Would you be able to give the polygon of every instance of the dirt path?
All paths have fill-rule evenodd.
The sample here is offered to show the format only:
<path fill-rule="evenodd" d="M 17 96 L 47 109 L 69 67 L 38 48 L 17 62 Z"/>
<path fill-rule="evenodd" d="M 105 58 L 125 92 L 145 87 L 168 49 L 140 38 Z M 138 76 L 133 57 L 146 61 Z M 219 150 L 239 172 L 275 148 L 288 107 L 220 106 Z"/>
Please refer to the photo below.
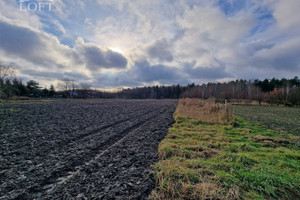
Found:
<path fill-rule="evenodd" d="M 0 163 L 0 199 L 66 199 L 70 198 L 85 199 L 145 199 L 154 186 L 153 174 L 150 166 L 157 160 L 157 146 L 167 132 L 167 128 L 172 122 L 172 115 L 175 109 L 176 101 L 170 100 L 137 100 L 133 101 L 119 100 L 117 101 L 69 101 L 42 103 L 14 104 L 3 104 L 0 113 L 1 124 L 0 147 L 1 152 Z"/>

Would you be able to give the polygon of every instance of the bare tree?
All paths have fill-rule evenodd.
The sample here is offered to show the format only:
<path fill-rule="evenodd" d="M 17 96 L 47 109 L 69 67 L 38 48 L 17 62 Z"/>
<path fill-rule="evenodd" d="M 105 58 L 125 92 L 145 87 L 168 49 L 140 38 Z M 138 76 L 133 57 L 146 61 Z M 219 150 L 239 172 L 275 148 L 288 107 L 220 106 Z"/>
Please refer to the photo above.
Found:
<path fill-rule="evenodd" d="M 81 98 L 87 98 L 90 91 L 91 85 L 89 83 L 85 82 L 81 82 L 80 84 L 79 82 L 78 96 Z"/>
<path fill-rule="evenodd" d="M 68 78 L 64 78 L 60 80 L 57 85 L 57 88 L 61 89 L 65 94 L 67 96 L 69 96 L 70 91 L 74 91 L 77 87 L 76 82 L 73 80 Z"/>
<path fill-rule="evenodd" d="M 11 65 L 0 65 L 0 98 L 7 98 L 5 97 L 10 96 L 11 90 L 11 82 L 15 77 L 15 73 L 14 69 L 13 64 L 9 64 Z"/>
<path fill-rule="evenodd" d="M 69 91 L 71 90 L 74 83 L 74 80 L 72 80 L 68 78 L 65 78 L 61 79 L 58 83 L 57 87 L 62 90 L 65 91 Z"/>
<path fill-rule="evenodd" d="M 9 64 L 11 65 L 0 65 L 0 80 L 5 81 L 5 79 L 11 78 L 15 76 L 15 72 L 13 64 Z"/>
<path fill-rule="evenodd" d="M 78 86 L 75 81 L 71 81 L 71 87 L 72 91 L 76 90 L 78 87 Z"/>
<path fill-rule="evenodd" d="M 81 89 L 88 90 L 92 87 L 91 86 L 89 83 L 85 82 L 80 82 L 79 85 L 80 90 Z"/>

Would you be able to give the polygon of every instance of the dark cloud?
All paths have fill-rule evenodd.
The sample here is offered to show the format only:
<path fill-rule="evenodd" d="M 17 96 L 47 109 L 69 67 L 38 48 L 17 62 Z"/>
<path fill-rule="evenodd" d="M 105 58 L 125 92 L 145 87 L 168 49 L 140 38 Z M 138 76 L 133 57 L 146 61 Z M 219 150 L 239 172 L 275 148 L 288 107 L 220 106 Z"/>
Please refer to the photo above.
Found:
<path fill-rule="evenodd" d="M 7 54 L 17 56 L 26 59 L 30 59 L 33 63 L 40 64 L 41 61 L 43 57 L 40 53 L 41 49 L 45 49 L 45 45 L 42 42 L 41 36 L 36 32 L 31 30 L 31 29 L 23 27 L 15 26 L 2 21 L 0 21 L 0 48 L 6 52 Z"/>
<path fill-rule="evenodd" d="M 185 70 L 188 74 L 191 79 L 199 79 L 213 80 L 217 79 L 228 78 L 233 77 L 233 75 L 226 72 L 225 67 L 198 67 L 196 68 L 186 68 Z"/>
<path fill-rule="evenodd" d="M 275 44 L 268 41 L 262 41 L 258 40 L 260 41 L 252 41 L 252 42 L 247 44 L 246 46 L 245 44 L 245 47 L 249 53 L 249 55 L 253 56 L 256 52 L 263 50 L 265 50 L 273 48 L 275 45 Z"/>
<path fill-rule="evenodd" d="M 4 51 L 8 57 L 16 58 L 20 58 L 39 66 L 48 67 L 46 68 L 61 67 L 67 67 L 59 63 L 59 56 L 69 59 L 70 62 L 79 62 L 77 53 L 71 49 L 65 46 L 60 44 L 58 40 L 51 36 L 47 34 L 25 27 L 10 24 L 6 22 L 0 21 L 0 50 Z"/>
<path fill-rule="evenodd" d="M 177 70 L 178 69 L 169 67 L 162 65 L 153 65 L 151 66 L 149 62 L 145 61 L 141 61 L 143 62 L 136 62 L 132 68 L 131 67 L 130 74 L 137 80 L 143 82 L 157 81 L 168 80 L 173 80 L 180 77 L 179 76 L 177 73 Z"/>
<path fill-rule="evenodd" d="M 102 75 L 96 80 L 94 84 L 98 87 L 105 88 L 105 87 L 109 88 L 114 87 L 132 87 L 141 86 L 146 83 L 151 85 L 154 82 L 158 82 L 162 83 L 171 84 L 178 81 L 175 81 L 180 78 L 177 70 L 167 66 L 161 65 L 151 65 L 148 61 L 143 61 L 137 62 L 127 71 L 123 71 L 115 73 L 107 73 Z"/>
<path fill-rule="evenodd" d="M 141 86 L 142 84 L 141 82 L 134 79 L 130 78 L 128 73 L 120 72 L 118 73 L 111 74 L 107 73 L 105 74 L 101 74 L 94 80 L 93 84 L 92 82 L 93 87 L 107 89 L 122 87 L 132 87 Z"/>
<path fill-rule="evenodd" d="M 129 70 L 120 72 L 112 73 L 101 74 L 93 84 L 96 87 L 104 88 L 125 87 L 130 87 L 143 86 L 144 84 L 151 85 L 158 82 L 165 84 L 172 84 L 181 77 L 177 74 L 177 70 L 167 66 L 161 65 L 152 65 L 146 60 L 144 61 L 136 62 Z"/>
<path fill-rule="evenodd" d="M 49 68 L 49 67 L 53 68 L 54 67 L 59 69 L 68 67 L 69 66 L 87 66 L 88 69 L 93 70 L 104 68 L 117 68 L 119 69 L 126 68 L 128 62 L 126 58 L 119 53 L 108 50 L 103 50 L 95 45 L 83 43 L 78 49 L 73 49 L 61 44 L 56 38 L 47 34 L 28 28 L 14 25 L 1 21 L 0 22 L 0 51 L 1 49 L 10 57 L 21 58 L 36 65 Z"/>
<path fill-rule="evenodd" d="M 300 59 L 299 55 L 300 49 L 300 39 L 296 39 L 284 43 L 272 46 L 272 48 L 264 49 L 257 52 L 256 53 L 252 58 L 252 64 L 254 67 L 263 68 L 267 70 L 272 69 L 299 73 L 300 67 Z"/>
<path fill-rule="evenodd" d="M 220 61 L 216 59 L 214 59 L 216 63 L 216 66 L 196 66 L 196 61 L 183 63 L 183 68 L 181 74 L 185 74 L 188 79 L 199 80 L 209 80 L 209 81 L 218 79 L 229 78 L 233 77 L 233 75 L 227 72 L 226 69 L 226 65 Z"/>
<path fill-rule="evenodd" d="M 166 39 L 160 39 L 155 42 L 150 46 L 147 49 L 147 53 L 148 53 L 150 57 L 158 59 L 160 61 L 165 61 L 169 62 L 173 61 L 173 57 L 171 51 L 171 46 Z"/>
<path fill-rule="evenodd" d="M 89 44 L 82 44 L 79 51 L 81 52 L 84 57 L 86 64 L 88 69 L 92 70 L 96 70 L 102 68 L 117 68 L 119 69 L 126 68 L 128 62 L 127 60 L 122 54 L 108 50 L 105 51 L 95 45 Z"/>
<path fill-rule="evenodd" d="M 137 62 L 127 71 L 124 71 L 116 73 L 109 73 L 101 75 L 98 80 L 94 82 L 95 87 L 105 88 L 120 87 L 124 86 L 129 87 L 141 86 L 145 84 L 150 85 L 156 84 L 158 82 L 161 84 L 171 85 L 176 84 L 184 84 L 191 83 L 191 81 L 201 81 L 199 80 L 213 81 L 216 79 L 229 78 L 234 76 L 226 72 L 226 67 L 220 63 L 220 66 L 215 67 L 205 68 L 197 67 L 199 68 L 193 68 L 196 62 L 187 63 L 183 64 L 184 68 L 176 68 L 163 65 L 152 65 L 146 60 L 143 61 Z"/>
<path fill-rule="evenodd" d="M 67 77 L 73 80 L 77 81 L 81 81 L 88 80 L 88 77 L 85 75 L 81 73 L 71 72 L 58 72 L 44 71 L 32 70 L 20 69 L 20 76 L 28 76 L 37 77 L 38 79 L 49 80 L 58 79 L 62 79 L 63 77 Z"/>

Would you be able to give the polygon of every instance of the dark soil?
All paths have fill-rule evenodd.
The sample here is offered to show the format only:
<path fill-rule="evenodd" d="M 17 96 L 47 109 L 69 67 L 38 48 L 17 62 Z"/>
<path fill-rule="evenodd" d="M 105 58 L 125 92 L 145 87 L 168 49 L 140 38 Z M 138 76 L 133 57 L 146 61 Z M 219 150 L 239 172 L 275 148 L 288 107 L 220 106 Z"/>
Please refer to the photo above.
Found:
<path fill-rule="evenodd" d="M 0 199 L 141 199 L 146 199 L 155 185 L 151 164 L 158 160 L 157 152 L 158 145 L 167 133 L 167 129 L 173 121 L 172 115 L 175 109 L 177 101 L 173 100 L 108 100 L 104 101 L 80 100 L 61 101 L 34 103 L 9 103 L 0 105 Z"/>

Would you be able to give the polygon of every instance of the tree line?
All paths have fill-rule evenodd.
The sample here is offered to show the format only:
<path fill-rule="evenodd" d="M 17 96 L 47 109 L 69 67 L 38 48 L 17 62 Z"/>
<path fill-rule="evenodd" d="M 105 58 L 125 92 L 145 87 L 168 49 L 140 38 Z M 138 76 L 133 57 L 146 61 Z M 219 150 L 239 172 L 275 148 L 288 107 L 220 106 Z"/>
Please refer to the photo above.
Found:
<path fill-rule="evenodd" d="M 205 99 L 213 97 L 222 100 L 226 99 L 245 100 L 255 100 L 260 103 L 265 102 L 277 104 L 292 105 L 300 105 L 300 81 L 297 76 L 289 80 L 285 78 L 279 79 L 274 78 L 272 79 L 265 79 L 262 81 L 257 79 L 253 81 L 251 80 L 238 80 L 222 83 L 210 83 L 198 85 L 192 85 L 189 90 L 182 93 L 182 97 L 197 98 L 201 98 Z"/>
<path fill-rule="evenodd" d="M 18 79 L 15 75 L 14 69 L 12 65 L 0 65 L 0 98 L 4 99 L 6 98 L 10 98 L 15 96 L 32 97 L 53 97 L 55 93 L 55 90 L 53 85 L 51 85 L 49 89 L 40 87 L 39 83 L 37 81 L 31 80 L 26 83 L 25 83 L 20 79 Z"/>
<path fill-rule="evenodd" d="M 138 99 L 142 99 L 153 98 L 157 99 L 170 98 L 199 98 L 206 99 L 214 97 L 218 100 L 223 101 L 226 99 L 231 100 L 257 100 L 259 103 L 264 102 L 289 105 L 300 105 L 300 81 L 298 77 L 295 77 L 291 79 L 282 78 L 282 79 L 248 80 L 238 80 L 221 83 L 194 84 L 194 83 L 183 86 L 182 85 L 141 87 L 132 88 L 119 90 L 114 92 L 110 92 L 92 89 L 90 84 L 85 82 L 78 83 L 74 80 L 68 78 L 64 78 L 59 81 L 55 88 L 53 84 L 48 88 L 41 87 L 37 81 L 31 80 L 26 83 L 16 77 L 14 71 L 13 66 L 9 65 L 0 65 L 0 98 L 10 98 L 16 96 L 42 98 L 40 97 L 61 98 L 115 98 Z"/>

